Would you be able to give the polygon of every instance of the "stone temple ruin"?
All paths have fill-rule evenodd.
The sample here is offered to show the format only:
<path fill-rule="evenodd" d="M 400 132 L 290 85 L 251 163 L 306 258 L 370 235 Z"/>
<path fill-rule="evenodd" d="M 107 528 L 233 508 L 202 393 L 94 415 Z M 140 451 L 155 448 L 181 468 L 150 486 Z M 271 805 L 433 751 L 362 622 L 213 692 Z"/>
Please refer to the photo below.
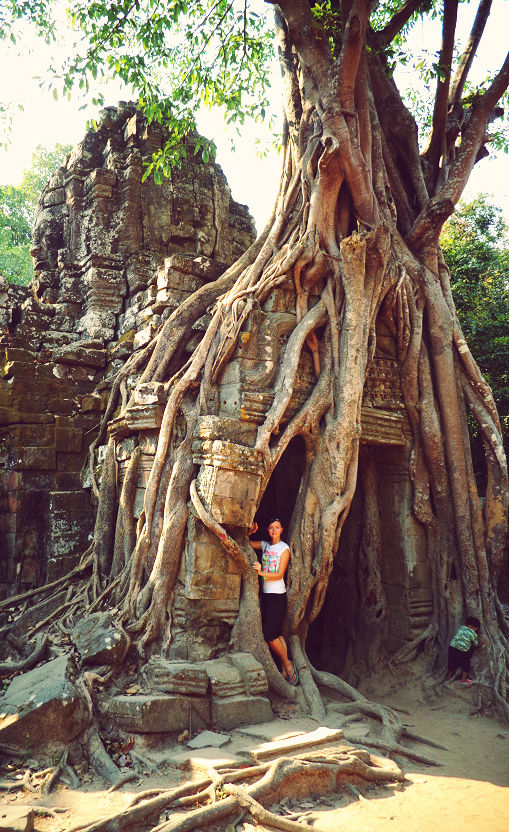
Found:
<path fill-rule="evenodd" d="M 247 208 L 235 203 L 219 166 L 189 152 L 184 165 L 159 187 L 149 178 L 143 182 L 144 163 L 163 142 L 161 128 L 147 124 L 131 103 L 104 110 L 97 131 L 89 132 L 50 181 L 39 203 L 34 232 L 35 282 L 28 288 L 0 283 L 1 382 L 0 391 L 0 590 L 1 598 L 61 576 L 74 567 L 91 540 L 95 513 L 87 466 L 87 450 L 95 436 L 113 376 L 130 354 L 144 346 L 176 307 L 200 286 L 217 278 L 255 239 L 255 229 Z M 199 492 L 210 512 L 220 523 L 248 527 L 256 513 L 260 524 L 274 511 L 288 524 L 297 493 L 304 451 L 300 440 L 293 440 L 282 458 L 260 503 L 261 462 L 253 449 L 257 429 L 271 405 L 279 350 L 295 326 L 295 297 L 291 283 L 275 289 L 263 306 L 251 314 L 220 381 L 219 412 L 201 418 L 193 446 Z M 410 431 L 402 401 L 395 337 L 381 312 L 377 327 L 377 348 L 364 389 L 360 467 L 367 458 L 376 468 L 381 486 L 378 494 L 382 549 L 382 576 L 386 595 L 391 649 L 396 649 L 427 626 L 432 610 L 431 580 L 421 530 L 412 513 L 412 488 L 408 473 Z M 229 635 L 239 607 L 240 575 L 211 534 L 192 513 L 173 606 L 172 640 L 168 658 L 176 662 L 212 662 L 228 648 Z M 134 375 L 128 379 L 127 392 L 135 397 L 125 417 L 112 416 L 107 432 L 115 441 L 119 487 L 136 444 L 142 451 L 134 514 L 140 514 L 163 411 L 159 384 L 138 385 Z M 356 591 L 345 576 L 357 549 L 362 521 L 362 488 L 360 484 L 342 536 L 338 570 L 333 573 L 328 600 L 309 637 L 318 662 L 336 650 L 342 662 L 349 645 L 335 643 L 332 632 L 346 634 L 355 611 Z M 304 351 L 299 370 L 299 383 L 285 416 L 289 420 L 314 383 L 311 355 Z M 249 692 L 248 676 L 256 673 L 243 656 L 230 666 L 231 695 Z M 193 351 L 208 323 L 207 315 L 189 333 L 186 351 Z M 331 629 L 325 618 L 333 606 L 340 620 Z M 206 683 L 195 673 L 189 684 L 197 690 Z M 105 446 L 95 450 L 99 469 Z M 264 685 L 255 680 L 250 686 L 260 692 Z"/>

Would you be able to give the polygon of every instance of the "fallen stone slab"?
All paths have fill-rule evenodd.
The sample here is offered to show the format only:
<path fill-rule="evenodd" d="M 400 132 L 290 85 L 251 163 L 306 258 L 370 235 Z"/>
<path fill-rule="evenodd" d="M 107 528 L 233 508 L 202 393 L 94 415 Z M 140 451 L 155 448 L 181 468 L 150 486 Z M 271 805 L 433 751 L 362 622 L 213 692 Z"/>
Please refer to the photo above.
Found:
<path fill-rule="evenodd" d="M 165 762 L 172 767 L 184 771 L 190 771 L 205 775 L 210 767 L 214 768 L 227 767 L 235 768 L 246 764 L 245 756 L 228 751 L 210 747 L 194 751 L 189 749 L 170 751 L 165 758 Z"/>
<path fill-rule="evenodd" d="M 213 697 L 211 701 L 211 719 L 214 726 L 221 730 L 230 730 L 240 725 L 249 723 L 266 722 L 272 717 L 272 711 L 269 700 L 261 696 L 238 695 L 225 697 Z"/>
<path fill-rule="evenodd" d="M 220 748 L 225 745 L 230 741 L 230 736 L 207 730 L 202 732 L 187 743 L 187 747 L 193 749 L 199 749 L 209 747 Z"/>
<path fill-rule="evenodd" d="M 305 734 L 307 731 L 314 730 L 316 726 L 316 721 L 310 718 L 300 717 L 294 720 L 273 719 L 266 722 L 253 725 L 247 725 L 239 727 L 238 732 L 252 740 L 259 741 L 263 740 L 268 741 L 283 740 L 288 738 Z"/>
<path fill-rule="evenodd" d="M 137 733 L 157 733 L 164 732 L 169 733 L 176 732 L 189 727 L 190 722 L 193 728 L 206 728 L 210 722 L 210 707 L 208 699 L 200 697 L 187 697 L 176 695 L 152 694 L 116 695 L 105 705 L 101 709 L 103 715 L 108 715 L 120 728 Z"/>
<path fill-rule="evenodd" d="M 262 744 L 248 752 L 251 759 L 256 763 L 273 759 L 279 756 L 284 756 L 299 753 L 304 750 L 328 745 L 344 738 L 344 732 L 340 729 L 330 729 L 325 727 L 321 727 L 313 731 L 282 740 L 267 742 Z"/>
<path fill-rule="evenodd" d="M 59 657 L 13 679 L 4 695 L 0 699 L 0 743 L 11 743 L 26 748 L 36 747 L 50 741 L 67 743 L 76 737 L 88 725 L 90 717 L 88 705 L 79 693 L 74 683 L 78 671 L 73 658 L 68 654 Z"/>
<path fill-rule="evenodd" d="M 2 806 L 0 809 L 0 832 L 33 832 L 34 828 L 34 811 L 28 807 Z"/>
<path fill-rule="evenodd" d="M 98 612 L 85 617 L 74 628 L 72 632 L 72 638 L 83 664 L 96 665 L 111 665 L 121 660 L 128 646 L 128 638 L 125 632 L 116 628 L 113 624 L 113 619 L 110 613 Z"/>

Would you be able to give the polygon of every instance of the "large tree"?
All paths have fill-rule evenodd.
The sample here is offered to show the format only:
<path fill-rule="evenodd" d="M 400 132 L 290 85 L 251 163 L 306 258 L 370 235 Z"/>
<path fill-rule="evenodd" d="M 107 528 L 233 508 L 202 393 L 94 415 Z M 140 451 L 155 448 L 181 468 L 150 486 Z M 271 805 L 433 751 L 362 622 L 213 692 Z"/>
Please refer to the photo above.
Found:
<path fill-rule="evenodd" d="M 70 3 L 72 20 L 85 34 L 61 76 L 66 91 L 78 76 L 86 87 L 104 66 L 138 90 L 149 118 L 168 119 L 175 137 L 153 163 L 158 176 L 179 158 L 181 133 L 193 125 L 193 109 L 199 100 L 220 103 L 232 117 L 265 116 L 267 89 L 263 61 L 275 43 L 283 76 L 284 120 L 281 181 L 272 217 L 256 243 L 215 284 L 202 288 L 174 312 L 151 344 L 128 361 L 116 378 L 97 442 L 102 442 L 127 375 L 141 371 L 141 382 L 171 380 L 157 448 L 132 556 L 113 557 L 114 583 L 110 583 L 113 535 L 104 535 L 117 518 L 112 444 L 105 455 L 93 552 L 95 592 L 120 607 L 142 650 L 172 637 L 168 605 L 179 568 L 189 512 L 194 512 L 217 537 L 242 570 L 241 604 L 232 639 L 262 661 L 274 689 L 290 697 L 295 693 L 276 671 L 261 635 L 256 580 L 245 527 L 222 528 L 209 514 L 197 489 L 190 448 L 198 414 L 217 412 L 217 383 L 253 310 L 288 279 L 295 287 L 296 325 L 280 357 L 273 404 L 258 431 L 255 447 L 263 464 L 262 493 L 291 439 L 301 435 L 305 445 L 305 465 L 289 530 L 292 552 L 288 623 L 292 650 L 301 671 L 302 688 L 312 711 L 322 712 L 316 683 L 325 679 L 306 659 L 306 633 L 322 608 L 342 532 L 357 486 L 361 403 L 365 378 L 376 347 L 376 318 L 382 314 L 397 343 L 403 395 L 412 435 L 409 475 L 413 484 L 413 513 L 423 531 L 433 575 L 434 608 L 430 624 L 398 658 L 412 655 L 422 643 L 436 651 L 443 649 L 451 630 L 447 587 L 452 573 L 459 576 L 463 611 L 480 617 L 486 646 L 486 679 L 501 709 L 509 716 L 506 697 L 509 650 L 509 629 L 498 599 L 496 583 L 506 536 L 507 469 L 494 399 L 465 342 L 451 296 L 450 275 L 439 245 L 440 231 L 460 198 L 474 165 L 486 152 L 488 123 L 501 114 L 498 105 L 509 84 L 509 60 L 479 89 L 468 88 L 469 73 L 490 12 L 491 0 L 481 0 L 469 39 L 459 55 L 455 46 L 458 0 L 394 2 L 281 0 L 255 15 L 248 2 L 178 2 L 174 0 L 117 0 L 88 4 Z M 410 25 L 428 10 L 442 19 L 442 37 L 435 73 L 435 95 L 428 138 L 420 143 L 417 123 L 394 83 L 394 65 Z M 382 593 L 376 541 L 376 517 L 365 518 L 362 604 L 368 624 Z M 484 439 L 488 482 L 482 504 L 474 482 L 467 426 L 467 411 L 471 412 Z M 310 349 L 316 380 L 314 389 L 288 423 L 284 418 L 295 384 L 301 351 Z M 181 348 L 185 333 L 212 303 L 215 309 L 205 336 L 188 361 Z M 47 2 L 13 4 L 14 16 L 27 15 L 47 27 Z M 364 465 L 363 484 L 367 508 L 377 489 L 376 471 Z M 371 653 L 381 649 L 380 631 L 372 626 Z M 127 517 L 133 507 L 123 504 L 120 516 Z"/>

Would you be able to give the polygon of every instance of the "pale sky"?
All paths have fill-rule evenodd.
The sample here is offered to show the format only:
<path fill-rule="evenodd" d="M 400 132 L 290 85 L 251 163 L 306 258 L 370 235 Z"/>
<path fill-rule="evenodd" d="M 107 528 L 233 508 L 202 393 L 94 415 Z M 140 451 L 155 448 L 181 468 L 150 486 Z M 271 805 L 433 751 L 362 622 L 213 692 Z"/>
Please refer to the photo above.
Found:
<path fill-rule="evenodd" d="M 1 99 L 22 103 L 24 110 L 14 114 L 12 141 L 8 151 L 0 150 L 0 184 L 17 184 L 24 169 L 30 166 L 32 154 L 38 143 L 50 148 L 56 143 L 75 144 L 84 136 L 86 119 L 97 114 L 97 108 L 79 109 L 83 102 L 73 96 L 70 101 L 62 100 L 55 101 L 49 92 L 41 90 L 35 76 L 42 75 L 51 58 L 51 49 L 27 34 L 22 55 L 16 55 L 16 48 L 9 48 L 0 55 Z M 245 125 L 241 137 L 235 136 L 236 151 L 231 152 L 220 112 L 200 112 L 198 127 L 204 135 L 215 140 L 218 149 L 217 160 L 226 175 L 235 199 L 249 206 L 259 230 L 263 227 L 272 207 L 280 175 L 280 156 L 273 150 L 263 159 L 258 158 L 256 139 L 268 141 L 261 125 Z M 501 153 L 496 157 L 482 160 L 474 170 L 463 198 L 470 201 L 479 192 L 491 193 L 496 204 L 503 208 L 506 217 L 509 222 L 509 155 Z M 500 69 L 508 43 L 509 19 L 509 3 L 505 0 L 494 0 L 487 42 L 476 63 L 481 78 L 488 65 L 491 69 Z M 431 42 L 428 28 L 417 26 L 414 33 L 415 52 L 428 48 Z M 116 104 L 119 99 L 131 97 L 110 83 L 104 91 L 106 104 Z M 475 6 L 461 4 L 459 24 L 469 31 Z M 279 70 L 273 67 L 272 84 L 275 99 L 279 96 Z M 404 69 L 398 71 L 398 85 L 405 81 Z M 33 47 L 29 55 L 26 47 Z"/>

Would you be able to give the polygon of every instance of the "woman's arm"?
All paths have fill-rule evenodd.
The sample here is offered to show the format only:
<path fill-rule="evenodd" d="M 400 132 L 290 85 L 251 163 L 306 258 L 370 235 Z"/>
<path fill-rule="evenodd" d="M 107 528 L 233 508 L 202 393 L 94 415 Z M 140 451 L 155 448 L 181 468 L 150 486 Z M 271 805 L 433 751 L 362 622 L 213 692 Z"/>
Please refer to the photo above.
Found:
<path fill-rule="evenodd" d="M 261 569 L 261 564 L 257 561 L 253 563 L 253 568 L 257 571 L 259 576 L 269 581 L 279 580 L 279 579 L 283 578 L 288 566 L 290 555 L 290 551 L 287 547 L 281 554 L 279 564 L 279 568 L 277 572 L 266 572 Z"/>
<path fill-rule="evenodd" d="M 253 541 L 251 540 L 249 541 L 253 549 L 257 550 L 261 550 L 261 541 L 257 540 Z M 253 523 L 248 531 L 248 536 L 255 533 L 258 529 L 258 525 L 255 521 Z"/>

